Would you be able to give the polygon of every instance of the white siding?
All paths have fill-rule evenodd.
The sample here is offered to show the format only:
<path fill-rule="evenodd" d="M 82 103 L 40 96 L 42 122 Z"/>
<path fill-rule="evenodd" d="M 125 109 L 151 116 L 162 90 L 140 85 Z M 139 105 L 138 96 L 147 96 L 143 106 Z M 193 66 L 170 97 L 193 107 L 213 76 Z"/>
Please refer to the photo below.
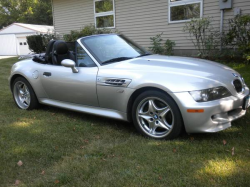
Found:
<path fill-rule="evenodd" d="M 163 39 L 170 39 L 176 42 L 176 49 L 182 50 L 185 49 L 189 50 L 194 48 L 192 43 L 188 38 L 187 34 L 183 32 L 184 23 L 168 23 L 168 0 L 115 0 L 116 18 L 116 29 L 143 46 L 147 48 L 150 44 L 150 38 L 162 32 L 163 32 Z M 68 33 L 72 30 L 77 30 L 86 25 L 94 22 L 93 0 L 53 0 L 54 10 L 54 22 L 56 31 L 63 34 Z M 220 17 L 219 0 L 204 0 L 204 5 L 203 17 L 210 17 L 214 20 L 213 24 L 214 28 L 219 29 L 220 21 Z M 234 0 L 233 6 L 241 8 L 243 14 L 250 14 L 250 0 Z M 227 23 L 226 19 L 234 17 L 234 9 L 225 11 L 225 27 Z"/>

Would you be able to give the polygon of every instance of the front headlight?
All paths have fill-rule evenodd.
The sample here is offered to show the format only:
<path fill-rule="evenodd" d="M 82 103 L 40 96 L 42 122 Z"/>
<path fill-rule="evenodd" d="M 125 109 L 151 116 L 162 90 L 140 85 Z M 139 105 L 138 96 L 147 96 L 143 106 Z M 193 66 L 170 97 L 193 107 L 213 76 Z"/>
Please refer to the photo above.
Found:
<path fill-rule="evenodd" d="M 198 91 L 193 91 L 189 92 L 190 94 L 196 102 L 204 102 L 216 100 L 227 97 L 231 96 L 231 94 L 226 88 L 221 86 L 221 87 L 212 88 Z"/>

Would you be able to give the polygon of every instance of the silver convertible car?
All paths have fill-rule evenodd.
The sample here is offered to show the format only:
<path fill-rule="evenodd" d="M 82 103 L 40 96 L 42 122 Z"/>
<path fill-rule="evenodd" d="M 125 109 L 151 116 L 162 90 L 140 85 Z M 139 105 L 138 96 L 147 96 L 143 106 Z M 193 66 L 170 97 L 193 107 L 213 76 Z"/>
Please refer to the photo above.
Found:
<path fill-rule="evenodd" d="M 78 39 L 70 50 L 68 44 L 63 41 L 50 41 L 45 54 L 21 61 L 13 65 L 9 80 L 14 99 L 18 107 L 25 110 L 30 110 L 36 108 L 41 104 L 49 105 L 85 113 L 97 115 L 132 122 L 140 133 L 148 137 L 159 139 L 172 139 L 178 136 L 183 129 L 188 133 L 211 133 L 220 131 L 230 127 L 232 121 L 245 115 L 249 104 L 249 90 L 240 74 L 226 66 L 210 61 L 192 58 L 165 56 L 151 54 L 138 45 L 122 35 L 112 34 L 91 36 Z"/>

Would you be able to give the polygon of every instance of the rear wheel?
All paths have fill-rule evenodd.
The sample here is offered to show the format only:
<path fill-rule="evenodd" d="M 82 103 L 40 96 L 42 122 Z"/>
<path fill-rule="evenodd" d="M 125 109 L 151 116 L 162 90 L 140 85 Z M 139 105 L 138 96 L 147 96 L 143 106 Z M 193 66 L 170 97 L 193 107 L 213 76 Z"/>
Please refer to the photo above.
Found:
<path fill-rule="evenodd" d="M 134 102 L 132 112 L 133 122 L 138 131 L 145 136 L 156 139 L 172 139 L 177 137 L 181 133 L 183 125 L 182 118 L 178 107 L 172 98 L 166 94 L 162 92 L 158 91 L 147 91 L 138 96 Z"/>
<path fill-rule="evenodd" d="M 35 94 L 34 91 L 29 83 L 26 79 L 22 77 L 19 77 L 15 79 L 12 85 L 13 97 L 18 107 L 24 110 L 31 110 L 37 108 L 39 105 L 39 103 Z"/>

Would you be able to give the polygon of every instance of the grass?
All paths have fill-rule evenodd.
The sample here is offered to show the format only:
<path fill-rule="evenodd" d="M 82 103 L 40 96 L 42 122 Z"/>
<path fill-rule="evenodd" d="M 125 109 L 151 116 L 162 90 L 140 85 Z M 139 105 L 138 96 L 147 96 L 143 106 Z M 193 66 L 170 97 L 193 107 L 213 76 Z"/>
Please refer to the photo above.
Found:
<path fill-rule="evenodd" d="M 0 60 L 0 177 L 0 186 L 14 186 L 15 182 L 19 179 L 19 186 L 113 186 L 151 186 L 244 186 L 249 186 L 250 182 L 250 114 L 233 123 L 232 128 L 213 134 L 201 134 L 185 135 L 173 141 L 157 141 L 144 138 L 137 133 L 132 125 L 124 122 L 64 110 L 46 106 L 34 111 L 22 111 L 16 107 L 12 98 L 7 79 L 12 65 L 17 58 Z M 244 76 L 247 83 L 250 84 L 250 66 L 229 64 Z M 16 164 L 21 160 L 23 164 L 21 167 Z M 231 155 L 233 147 L 235 154 Z M 227 145 L 222 144 L 224 139 Z"/>

